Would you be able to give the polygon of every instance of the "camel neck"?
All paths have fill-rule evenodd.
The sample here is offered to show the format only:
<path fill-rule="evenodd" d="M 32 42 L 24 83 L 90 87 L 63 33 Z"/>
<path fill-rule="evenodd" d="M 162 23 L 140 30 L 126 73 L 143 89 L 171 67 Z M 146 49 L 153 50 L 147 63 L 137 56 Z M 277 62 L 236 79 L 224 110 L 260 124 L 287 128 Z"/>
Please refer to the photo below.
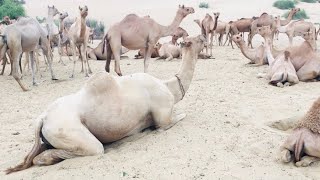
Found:
<path fill-rule="evenodd" d="M 161 31 L 162 37 L 167 36 L 168 36 L 172 35 L 179 26 L 182 21 L 184 17 L 179 13 L 177 11 L 177 13 L 172 23 L 168 26 L 162 26 L 162 30 Z"/>
<path fill-rule="evenodd" d="M 64 19 L 58 19 L 60 20 L 59 23 L 59 31 L 61 34 L 64 30 Z"/>
<path fill-rule="evenodd" d="M 281 26 L 285 26 L 285 25 L 289 24 L 292 19 L 294 14 L 292 13 L 294 12 L 290 12 L 288 16 L 285 20 L 280 20 L 280 24 Z"/>
<path fill-rule="evenodd" d="M 86 30 L 86 19 L 84 17 L 80 16 L 79 20 L 80 18 L 80 38 L 84 38 Z"/>
<path fill-rule="evenodd" d="M 269 44 L 267 42 L 265 45 L 265 53 L 266 53 L 269 66 L 272 67 L 272 66 L 275 61 L 275 60 L 271 52 L 271 48 Z"/>
<path fill-rule="evenodd" d="M 182 63 L 178 72 L 175 77 L 165 81 L 164 82 L 167 86 L 170 91 L 173 95 L 175 100 L 174 102 L 176 103 L 182 100 L 184 93 L 188 90 L 192 80 L 195 68 L 195 66 L 197 59 L 197 54 L 194 49 L 182 49 Z"/>
<path fill-rule="evenodd" d="M 240 49 L 243 55 L 247 58 L 251 60 L 254 60 L 254 56 L 253 58 L 252 56 L 249 49 L 246 45 L 244 41 L 240 41 L 239 44 Z"/>

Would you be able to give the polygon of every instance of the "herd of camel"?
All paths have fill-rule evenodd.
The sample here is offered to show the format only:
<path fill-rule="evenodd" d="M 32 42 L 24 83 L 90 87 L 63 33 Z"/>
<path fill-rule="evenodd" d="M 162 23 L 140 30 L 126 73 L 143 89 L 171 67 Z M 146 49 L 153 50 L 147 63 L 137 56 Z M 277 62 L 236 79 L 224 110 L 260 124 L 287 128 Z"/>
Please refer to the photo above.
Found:
<path fill-rule="evenodd" d="M 79 7 L 79 15 L 69 29 L 64 28 L 63 21 L 69 14 L 61 13 L 54 7 L 48 7 L 48 16 L 46 26 L 40 25 L 36 19 L 23 17 L 1 29 L 0 46 L 0 55 L 4 65 L 11 59 L 12 75 L 20 85 L 23 90 L 27 90 L 20 80 L 21 76 L 21 58 L 23 52 L 30 58 L 33 80 L 36 85 L 34 67 L 38 54 L 38 49 L 42 51 L 51 73 L 52 79 L 56 79 L 52 66 L 52 49 L 55 43 L 61 53 L 64 46 L 70 45 L 74 64 L 70 78 L 74 77 L 75 66 L 78 56 L 82 63 L 82 67 L 87 77 L 91 70 L 87 58 L 106 59 L 105 72 L 99 72 L 91 76 L 79 91 L 70 95 L 59 98 L 54 102 L 37 118 L 35 130 L 35 144 L 22 163 L 6 170 L 6 174 L 26 169 L 34 165 L 51 165 L 70 158 L 103 154 L 104 150 L 103 144 L 113 142 L 142 131 L 147 128 L 153 126 L 161 130 L 166 130 L 184 118 L 186 114 L 173 114 L 174 105 L 183 99 L 192 81 L 193 75 L 198 58 L 204 49 L 206 50 L 204 57 L 212 56 L 213 36 L 221 31 L 218 44 L 222 45 L 222 35 L 226 33 L 230 43 L 235 42 L 246 58 L 250 59 L 251 63 L 259 65 L 269 64 L 268 74 L 259 74 L 259 76 L 269 79 L 271 84 L 279 86 L 285 86 L 317 78 L 320 72 L 320 60 L 316 52 L 316 29 L 313 24 L 302 20 L 292 22 L 292 17 L 300 9 L 292 9 L 286 21 L 263 12 L 260 17 L 244 18 L 226 23 L 218 21 L 220 13 L 207 14 L 202 21 L 195 20 L 201 30 L 201 34 L 191 38 L 187 32 L 179 26 L 183 19 L 195 12 L 193 8 L 182 5 L 178 9 L 173 22 L 168 26 L 163 26 L 159 24 L 149 16 L 140 17 L 134 14 L 127 15 L 124 19 L 110 27 L 106 35 L 96 48 L 87 50 L 90 33 L 90 28 L 86 26 L 86 18 L 88 14 L 87 6 Z M 295 126 L 293 132 L 281 147 L 281 158 L 283 162 L 295 162 L 295 166 L 307 166 L 320 159 L 320 99 L 318 99 L 305 116 L 280 122 L 282 128 Z M 154 57 L 170 59 L 181 57 L 182 63 L 178 72 L 171 79 L 161 80 L 148 74 L 149 60 Z M 136 73 L 123 77 L 120 68 L 120 56 L 129 50 L 139 50 L 137 58 L 144 57 L 144 73 Z M 290 40 L 290 46 L 282 51 L 274 49 L 273 42 L 278 33 L 286 33 Z M 259 34 L 264 38 L 265 42 L 257 48 L 250 48 L 254 34 Z M 298 35 L 302 36 L 305 40 L 300 46 L 292 46 L 292 38 Z M 109 75 L 111 58 L 115 60 L 115 71 L 119 76 Z M 58 14 L 60 18 L 60 28 L 56 31 L 53 22 L 53 17 Z M 159 38 L 172 35 L 171 41 L 163 44 L 158 43 Z M 244 40 L 242 32 L 249 32 L 247 46 Z M 178 44 L 178 38 L 184 39 Z"/>

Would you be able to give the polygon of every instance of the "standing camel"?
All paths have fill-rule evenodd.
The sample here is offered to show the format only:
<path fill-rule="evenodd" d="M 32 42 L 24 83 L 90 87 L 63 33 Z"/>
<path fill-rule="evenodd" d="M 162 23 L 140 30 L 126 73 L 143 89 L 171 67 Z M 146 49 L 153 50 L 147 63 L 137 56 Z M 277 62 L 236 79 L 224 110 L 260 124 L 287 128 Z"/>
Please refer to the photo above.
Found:
<path fill-rule="evenodd" d="M 54 21 L 54 17 L 58 14 L 61 14 L 55 6 L 50 7 L 49 5 L 48 7 L 48 16 L 46 20 L 46 27 L 48 32 L 51 48 L 53 48 L 56 43 L 57 46 L 59 51 L 61 51 L 60 40 L 59 30 L 57 26 Z M 60 58 L 59 63 L 60 61 L 63 65 L 64 63 L 64 61 L 63 63 L 62 58 L 60 54 Z"/>
<path fill-rule="evenodd" d="M 145 47 L 146 54 L 144 58 L 144 72 L 148 72 L 148 68 L 152 50 L 154 46 L 160 38 L 172 35 L 179 26 L 183 19 L 188 15 L 194 13 L 194 9 L 191 7 L 186 7 L 183 5 L 180 6 L 172 23 L 168 26 L 163 26 L 159 24 L 150 17 L 140 17 L 134 14 L 130 14 L 126 16 L 123 20 L 116 24 L 111 27 L 107 33 L 104 38 L 105 45 L 103 51 L 106 49 L 107 53 L 107 60 L 105 68 L 106 72 L 110 72 L 110 65 L 112 53 L 114 55 L 115 61 L 115 71 L 119 76 L 123 76 L 120 69 L 120 53 L 121 45 L 131 50 L 137 50 Z"/>
<path fill-rule="evenodd" d="M 0 58 L 3 58 L 8 49 L 10 49 L 10 53 L 12 60 L 12 74 L 15 79 L 18 83 L 24 92 L 28 90 L 22 83 L 20 79 L 21 75 L 19 71 L 20 67 L 19 66 L 19 62 L 23 52 L 28 52 L 30 53 L 32 72 L 33 85 L 37 85 L 35 80 L 34 65 L 34 53 L 38 46 L 40 46 L 43 52 L 47 58 L 52 78 L 52 80 L 56 80 L 55 76 L 53 72 L 51 62 L 52 64 L 52 59 L 50 55 L 51 51 L 49 42 L 47 38 L 48 34 L 44 31 L 36 19 L 28 18 L 21 17 L 17 22 L 13 24 L 8 26 L 4 31 L 4 33 L 1 37 L 0 42 Z"/>
<path fill-rule="evenodd" d="M 84 8 L 79 7 L 80 12 L 80 16 L 76 18 L 75 22 L 72 24 L 69 30 L 69 34 L 70 44 L 72 48 L 73 56 L 73 69 L 70 78 L 73 78 L 74 76 L 75 67 L 76 63 L 76 52 L 77 48 L 79 50 L 79 54 L 82 64 L 84 63 L 84 65 L 82 65 L 82 71 L 84 66 L 85 77 L 89 77 L 88 73 L 92 73 L 91 69 L 87 60 L 86 51 L 87 53 L 87 46 L 90 33 L 90 29 L 86 26 L 86 18 L 88 14 L 88 10 L 87 6 L 82 7 Z M 88 71 L 87 69 L 88 66 Z"/>
<path fill-rule="evenodd" d="M 208 46 L 206 46 L 206 56 L 208 56 L 209 58 L 208 51 L 208 47 L 209 45 L 210 51 L 210 56 L 212 56 L 212 51 L 213 41 L 214 31 L 216 30 L 217 26 L 218 20 L 220 13 L 214 13 L 214 21 L 211 15 L 207 14 L 206 15 L 204 19 L 202 20 L 201 25 L 202 26 L 201 29 L 202 34 L 205 35 L 207 42 L 209 43 Z M 210 40 L 210 44 L 209 41 L 209 36 L 211 35 Z"/>
<path fill-rule="evenodd" d="M 63 54 L 64 55 L 63 47 L 65 47 L 66 51 L 66 55 L 68 56 L 69 60 L 71 60 L 69 55 L 70 53 L 68 51 L 68 44 L 70 47 L 70 40 L 68 35 L 68 31 L 65 27 L 65 23 L 64 21 L 67 16 L 68 18 L 68 13 L 66 12 L 62 13 L 60 13 L 59 16 L 59 27 L 60 41 L 60 45 L 59 43 L 60 48 L 59 52 L 60 54 L 60 58 Z"/>
<path fill-rule="evenodd" d="M 183 99 L 192 81 L 193 76 L 198 55 L 203 48 L 206 42 L 204 37 L 201 35 L 196 37 L 187 37 L 183 43 L 182 54 L 182 64 L 177 74 L 168 80 L 160 80 L 146 73 L 138 73 L 122 77 L 114 76 L 106 72 L 101 72 L 94 75 L 89 79 L 82 89 L 75 93 L 58 99 L 50 105 L 48 110 L 42 113 L 37 120 L 35 130 L 35 144 L 30 152 L 22 163 L 12 168 L 7 169 L 6 174 L 23 170 L 35 165 L 51 165 L 66 159 L 78 157 L 99 155 L 104 153 L 104 149 L 103 144 L 117 141 L 123 138 L 137 133 L 151 126 L 165 130 L 171 127 L 187 115 L 183 113 L 175 116 L 173 114 L 174 105 Z M 48 145 L 54 148 L 47 149 Z"/>
<path fill-rule="evenodd" d="M 271 30 L 273 31 L 272 38 L 272 42 L 273 44 L 273 39 L 274 33 L 276 30 L 276 19 L 272 16 L 266 13 L 262 13 L 260 17 L 253 21 L 251 27 L 250 31 L 250 35 L 248 39 L 248 47 L 250 44 L 252 48 L 252 41 L 253 37 L 256 33 L 256 29 L 259 27 L 264 26 L 270 26 Z M 285 25 L 289 24 L 295 14 L 299 11 L 300 11 L 300 8 L 294 8 L 290 10 L 290 11 L 287 18 L 285 20 L 281 20 L 279 17 L 278 19 L 280 22 L 281 26 L 285 26 Z"/>

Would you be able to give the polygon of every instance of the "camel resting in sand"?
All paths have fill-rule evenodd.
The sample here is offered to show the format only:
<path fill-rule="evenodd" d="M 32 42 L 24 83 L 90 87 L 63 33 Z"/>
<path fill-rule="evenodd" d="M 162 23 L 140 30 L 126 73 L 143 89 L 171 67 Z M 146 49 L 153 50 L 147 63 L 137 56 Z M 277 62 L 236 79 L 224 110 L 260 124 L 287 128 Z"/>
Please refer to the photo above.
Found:
<path fill-rule="evenodd" d="M 181 54 L 181 50 L 180 47 L 173 44 L 169 42 L 168 43 L 164 43 L 159 50 L 159 57 L 160 55 L 159 59 L 166 59 L 166 61 L 169 61 L 173 59 L 174 58 L 179 58 Z"/>
<path fill-rule="evenodd" d="M 232 40 L 239 46 L 241 51 L 244 56 L 250 60 L 249 64 L 255 64 L 260 65 L 267 64 L 266 56 L 265 55 L 264 46 L 262 45 L 254 49 L 249 49 L 244 40 L 243 39 L 242 34 L 232 35 Z"/>
<path fill-rule="evenodd" d="M 293 132 L 287 139 L 281 147 L 281 161 L 285 163 L 294 162 L 296 166 L 301 167 L 307 167 L 312 163 L 320 160 L 320 102 L 320 98 L 318 98 L 313 104 L 307 113 L 300 119 L 294 118 L 289 125 L 296 124 L 294 128 Z"/>
<path fill-rule="evenodd" d="M 130 14 L 126 16 L 123 20 L 116 24 L 111 27 L 107 33 L 104 38 L 105 45 L 103 49 L 107 51 L 107 60 L 105 70 L 110 73 L 110 63 L 112 54 L 114 55 L 115 61 L 115 71 L 120 77 L 122 74 L 120 68 L 120 53 L 121 45 L 131 50 L 137 50 L 145 47 L 146 54 L 144 58 L 144 72 L 148 72 L 149 61 L 151 56 L 152 49 L 161 37 L 171 36 L 179 26 L 183 19 L 188 15 L 194 13 L 194 9 L 191 7 L 187 7 L 183 6 L 179 6 L 179 8 L 173 21 L 170 26 L 163 26 L 159 24 L 150 17 L 140 17 L 134 14 Z"/>
<path fill-rule="evenodd" d="M 294 67 L 291 61 L 290 57 L 290 53 L 289 51 L 285 51 L 274 59 L 274 58 L 271 52 L 271 39 L 268 39 L 264 46 L 265 46 L 265 53 L 267 57 L 269 68 L 268 72 L 265 78 L 269 80 L 270 80 L 270 84 L 275 85 L 279 87 L 289 86 L 294 84 L 298 84 L 299 80 Z"/>
<path fill-rule="evenodd" d="M 87 53 L 88 59 L 99 60 L 105 60 L 107 59 L 107 55 L 106 52 L 102 53 L 103 45 L 104 41 L 103 40 L 98 44 L 99 45 L 95 48 L 88 47 L 87 49 Z M 122 46 L 121 51 L 121 55 L 126 53 L 130 50 Z M 112 58 L 113 60 L 113 57 Z"/>
<path fill-rule="evenodd" d="M 82 89 L 75 93 L 58 99 L 50 105 L 48 109 L 39 116 L 36 123 L 35 132 L 35 143 L 32 149 L 23 162 L 15 167 L 7 169 L 6 174 L 26 169 L 33 165 L 51 165 L 66 159 L 77 157 L 99 155 L 104 153 L 104 149 L 103 144 L 113 142 L 141 131 L 146 128 L 153 126 L 164 130 L 169 128 L 186 116 L 184 113 L 174 117 L 173 112 L 174 105 L 178 102 L 182 100 L 192 81 L 193 75 L 199 52 L 202 50 L 206 42 L 205 37 L 201 36 L 186 38 L 182 50 L 182 64 L 177 74 L 168 80 L 160 80 L 146 73 L 138 73 L 122 77 L 114 76 L 106 72 L 101 72 L 94 75 L 88 80 Z M 47 149 L 48 145 L 54 148 Z M 42 138 L 44 143 L 40 143 Z"/>

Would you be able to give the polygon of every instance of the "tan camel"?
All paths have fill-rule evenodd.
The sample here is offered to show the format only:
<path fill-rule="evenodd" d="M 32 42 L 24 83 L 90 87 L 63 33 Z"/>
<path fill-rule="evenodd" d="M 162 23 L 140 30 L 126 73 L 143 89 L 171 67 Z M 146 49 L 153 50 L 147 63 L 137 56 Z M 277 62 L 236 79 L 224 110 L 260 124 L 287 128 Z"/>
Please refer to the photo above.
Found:
<path fill-rule="evenodd" d="M 212 56 L 212 51 L 213 41 L 214 31 L 216 30 L 217 26 L 218 20 L 220 13 L 214 13 L 214 20 L 211 15 L 207 14 L 206 15 L 204 19 L 202 20 L 201 25 L 202 26 L 201 31 L 203 35 L 205 35 L 208 43 L 209 41 L 209 36 L 211 36 L 210 38 L 210 42 L 206 48 L 206 55 L 209 56 L 208 49 L 209 47 L 210 49 L 210 56 Z"/>
<path fill-rule="evenodd" d="M 54 17 L 60 13 L 56 7 L 54 6 L 50 7 L 49 5 L 48 8 L 48 16 L 46 20 L 46 24 L 45 24 L 47 29 L 50 43 L 52 50 L 54 46 L 55 43 L 57 45 L 59 52 L 61 51 L 60 40 L 59 30 L 57 26 L 54 21 Z M 60 62 L 65 65 L 62 59 L 61 55 L 60 54 L 60 58 L 59 62 Z M 51 54 L 52 56 L 54 55 L 52 54 Z"/>
<path fill-rule="evenodd" d="M 50 51 L 51 51 L 49 42 L 47 38 L 48 34 L 43 30 L 37 20 L 30 18 L 25 18 L 21 17 L 17 22 L 13 24 L 8 26 L 5 30 L 3 35 L 0 40 L 0 56 L 2 59 L 9 48 L 10 50 L 10 54 L 12 58 L 12 74 L 15 79 L 23 90 L 28 91 L 22 83 L 20 79 L 21 75 L 19 71 L 19 61 L 21 57 L 23 52 L 30 52 L 32 72 L 33 85 L 37 85 L 35 80 L 34 67 L 34 52 L 39 44 L 47 58 L 51 74 L 53 80 L 57 80 L 56 79 L 51 66 L 52 60 L 50 55 Z"/>
<path fill-rule="evenodd" d="M 120 53 L 121 45 L 131 50 L 137 50 L 145 47 L 146 56 L 144 58 L 144 72 L 148 72 L 149 61 L 151 56 L 152 49 L 161 37 L 169 36 L 173 34 L 179 26 L 183 19 L 188 15 L 194 13 L 194 9 L 191 7 L 187 7 L 183 6 L 179 6 L 176 16 L 171 25 L 167 26 L 163 26 L 159 24 L 150 17 L 140 17 L 134 14 L 130 14 L 126 16 L 123 20 L 116 24 L 111 27 L 105 37 L 105 46 L 107 53 L 107 60 L 105 70 L 110 73 L 110 67 L 111 55 L 113 54 L 115 58 L 115 71 L 120 77 L 122 74 L 120 68 Z"/>
<path fill-rule="evenodd" d="M 91 28 L 90 27 L 90 31 L 88 43 L 89 43 L 93 44 L 94 32 L 95 31 Z"/>
<path fill-rule="evenodd" d="M 96 48 L 92 48 L 88 47 L 88 59 L 99 60 L 105 60 L 107 59 L 107 55 L 105 51 L 103 55 L 102 53 L 104 40 L 103 42 L 103 39 L 98 45 Z M 130 50 L 122 46 L 121 51 L 121 55 L 126 53 Z"/>
<path fill-rule="evenodd" d="M 268 38 L 266 42 L 264 46 L 265 46 L 265 51 L 267 58 L 269 66 L 268 74 L 264 77 L 268 80 L 270 80 L 270 84 L 275 85 L 279 87 L 289 86 L 294 84 L 298 84 L 299 80 L 294 67 L 291 61 L 290 55 L 290 51 L 285 51 L 274 59 L 274 58 L 271 52 L 271 46 L 272 46 L 271 42 L 271 38 Z"/>
<path fill-rule="evenodd" d="M 282 162 L 287 163 L 293 161 L 297 167 L 307 167 L 312 163 L 320 160 L 320 116 L 319 118 L 320 110 L 320 98 L 318 98 L 313 104 L 309 110 L 304 117 L 298 119 L 294 118 L 292 123 L 298 122 L 294 129 L 292 134 L 291 134 L 280 148 L 281 154 L 281 158 Z"/>
<path fill-rule="evenodd" d="M 291 46 L 293 42 L 293 37 L 297 36 L 301 36 L 304 33 L 308 32 L 312 32 L 314 35 L 315 38 L 316 36 L 316 28 L 313 23 L 302 20 L 294 21 L 290 23 L 286 26 L 280 26 L 280 22 L 278 19 L 276 23 L 277 25 L 277 29 L 279 32 L 280 33 L 284 33 L 288 36 L 290 44 Z M 316 41 L 314 41 L 314 42 L 312 45 L 315 51 L 317 49 L 316 46 Z"/>
<path fill-rule="evenodd" d="M 84 72 L 86 77 L 89 77 L 88 73 L 92 73 L 91 69 L 87 60 L 86 51 L 87 53 L 87 47 L 90 31 L 90 30 L 86 25 L 86 18 L 88 14 L 88 8 L 89 7 L 85 6 L 83 8 L 79 7 L 80 15 L 71 26 L 69 30 L 69 35 L 70 43 L 72 48 L 73 56 L 73 69 L 70 78 L 74 78 L 74 73 L 76 62 L 76 53 L 77 49 L 79 50 L 81 62 L 85 64 L 83 65 L 82 66 L 82 70 L 84 66 Z"/>
<path fill-rule="evenodd" d="M 260 35 L 264 38 L 265 42 L 268 42 L 272 37 L 272 33 L 273 33 L 271 29 L 270 30 L 270 26 L 262 26 L 257 28 L 257 32 L 256 33 Z M 280 50 L 276 49 L 272 46 L 271 48 L 272 56 L 276 58 L 279 54 L 283 54 L 284 52 L 284 50 Z"/>
<path fill-rule="evenodd" d="M 267 64 L 267 62 L 264 50 L 264 46 L 262 45 L 254 49 L 249 49 L 246 45 L 245 41 L 243 39 L 242 34 L 232 35 L 232 40 L 239 46 L 242 53 L 246 58 L 250 60 L 250 63 L 248 64 L 255 64 L 260 65 Z"/>
<path fill-rule="evenodd" d="M 172 35 L 172 40 L 170 42 L 171 44 L 176 45 L 179 38 L 183 38 L 183 39 L 189 36 L 187 32 L 187 31 L 180 27 L 178 27 Z M 160 57 L 159 56 L 159 49 L 160 49 L 159 45 L 162 46 L 159 44 L 158 43 L 152 48 L 151 57 L 152 58 Z M 139 50 L 137 55 L 135 55 L 136 60 L 137 59 L 144 58 L 145 52 L 145 48 L 143 48 Z"/>
<path fill-rule="evenodd" d="M 227 36 L 229 36 L 229 44 L 227 45 L 231 44 L 232 48 L 234 49 L 232 42 L 232 36 L 241 33 L 247 32 L 249 33 L 250 31 L 252 22 L 257 18 L 255 17 L 251 18 L 242 18 L 236 21 L 231 21 L 228 23 L 230 27 Z M 225 45 L 228 39 L 227 38 L 224 44 Z M 248 37 L 249 39 L 249 34 Z"/>
<path fill-rule="evenodd" d="M 104 149 L 103 144 L 117 141 L 123 138 L 137 133 L 150 126 L 154 126 L 163 130 L 170 128 L 176 123 L 184 118 L 187 114 L 180 114 L 173 118 L 173 109 L 175 104 L 182 100 L 192 81 L 193 75 L 199 52 L 203 49 L 205 43 L 205 38 L 201 35 L 196 37 L 187 37 L 183 43 L 182 56 L 182 64 L 177 74 L 168 80 L 160 80 L 146 73 L 138 73 L 127 76 L 119 77 L 111 75 L 106 72 L 101 72 L 96 74 L 89 79 L 82 89 L 75 93 L 67 96 L 61 97 L 49 106 L 48 110 L 44 112 L 38 117 L 35 129 L 35 143 L 32 149 L 23 162 L 15 167 L 7 169 L 6 174 L 26 169 L 33 165 L 51 165 L 66 159 L 77 157 L 99 155 L 104 153 Z M 54 149 L 46 149 L 46 144 L 50 144 Z M 41 137 L 44 143 L 41 143 Z"/>
<path fill-rule="evenodd" d="M 223 38 L 225 34 L 227 35 L 230 30 L 230 24 L 225 22 L 219 21 L 218 22 L 217 27 L 214 34 L 215 34 L 215 38 L 217 45 L 222 46 L 223 44 Z M 225 37 L 227 38 L 226 41 L 228 38 L 228 36 Z M 219 34 L 219 38 L 218 36 Z"/>
<path fill-rule="evenodd" d="M 170 61 L 174 58 L 179 58 L 181 54 L 181 50 L 180 47 L 175 45 L 170 42 L 166 43 L 164 43 L 159 50 L 159 54 L 160 58 L 158 59 L 166 59 L 166 61 Z"/>
<path fill-rule="evenodd" d="M 68 56 L 69 60 L 71 60 L 69 56 L 72 55 L 72 51 L 70 54 L 69 50 L 71 50 L 67 47 L 70 46 L 70 40 L 68 35 L 68 31 L 65 27 L 65 18 L 69 17 L 68 16 L 68 13 L 66 12 L 59 14 L 59 26 L 60 42 L 59 46 L 61 47 L 59 49 L 60 57 L 65 54 L 64 53 L 63 47 L 65 47 L 66 55 Z"/>
<path fill-rule="evenodd" d="M 248 39 L 248 47 L 250 44 L 252 48 L 252 41 L 253 37 L 256 33 L 256 29 L 259 27 L 264 26 L 270 26 L 271 30 L 274 32 L 275 32 L 276 28 L 277 28 L 276 19 L 272 16 L 266 13 L 263 13 L 259 18 L 253 21 L 251 27 L 250 31 L 250 35 Z M 292 19 L 295 14 L 299 11 L 300 11 L 300 8 L 294 8 L 292 9 L 291 9 L 287 18 L 285 19 L 287 20 L 281 20 L 279 17 L 278 19 L 280 22 L 281 26 L 284 26 L 288 24 Z M 274 37 L 274 33 L 272 34 Z M 273 38 L 272 36 L 272 40 L 273 42 Z"/>

